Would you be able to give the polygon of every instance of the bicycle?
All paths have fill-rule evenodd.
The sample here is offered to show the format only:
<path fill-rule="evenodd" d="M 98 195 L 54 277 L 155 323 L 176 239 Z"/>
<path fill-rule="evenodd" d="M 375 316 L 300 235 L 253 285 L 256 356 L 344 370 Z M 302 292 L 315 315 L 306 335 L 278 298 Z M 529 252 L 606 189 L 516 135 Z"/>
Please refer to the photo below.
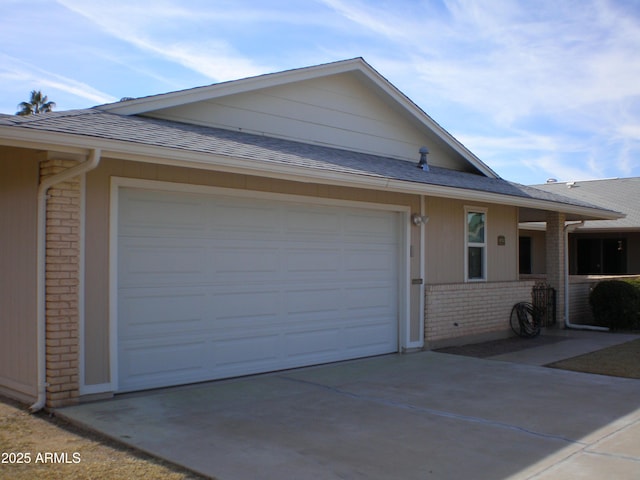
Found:
<path fill-rule="evenodd" d="M 527 302 L 520 302 L 513 306 L 510 317 L 510 325 L 513 331 L 518 335 L 525 338 L 532 338 L 538 336 L 541 331 L 541 313 L 537 307 Z"/>

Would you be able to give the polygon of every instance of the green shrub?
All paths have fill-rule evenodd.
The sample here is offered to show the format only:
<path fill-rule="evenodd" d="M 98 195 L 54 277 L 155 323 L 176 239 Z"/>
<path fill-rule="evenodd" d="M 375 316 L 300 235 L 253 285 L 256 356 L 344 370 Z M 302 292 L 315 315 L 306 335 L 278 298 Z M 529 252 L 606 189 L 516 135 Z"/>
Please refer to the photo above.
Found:
<path fill-rule="evenodd" d="M 613 330 L 626 329 L 636 329 L 640 327 L 640 289 L 628 282 L 616 280 L 599 282 L 589 296 L 589 301 L 595 321 L 599 325 L 607 327 Z"/>
<path fill-rule="evenodd" d="M 625 282 L 630 284 L 636 288 L 636 289 L 640 290 L 640 278 L 632 278 L 630 279 L 626 279 L 624 280 Z"/>

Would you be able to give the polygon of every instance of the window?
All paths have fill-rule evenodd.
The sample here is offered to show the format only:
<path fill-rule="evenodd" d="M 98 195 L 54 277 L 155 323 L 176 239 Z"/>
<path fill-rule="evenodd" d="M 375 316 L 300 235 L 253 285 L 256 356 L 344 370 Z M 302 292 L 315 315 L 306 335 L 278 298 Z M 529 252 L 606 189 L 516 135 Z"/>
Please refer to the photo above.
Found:
<path fill-rule="evenodd" d="M 530 237 L 521 236 L 519 239 L 519 274 L 532 274 L 532 238 Z"/>
<path fill-rule="evenodd" d="M 486 279 L 486 254 L 487 250 L 486 237 L 486 209 L 466 207 L 465 210 L 466 217 L 465 234 L 465 241 L 466 257 L 465 261 L 466 281 L 477 281 Z"/>
<path fill-rule="evenodd" d="M 627 274 L 627 243 L 625 238 L 579 238 L 577 241 L 577 275 L 600 274 Z"/>

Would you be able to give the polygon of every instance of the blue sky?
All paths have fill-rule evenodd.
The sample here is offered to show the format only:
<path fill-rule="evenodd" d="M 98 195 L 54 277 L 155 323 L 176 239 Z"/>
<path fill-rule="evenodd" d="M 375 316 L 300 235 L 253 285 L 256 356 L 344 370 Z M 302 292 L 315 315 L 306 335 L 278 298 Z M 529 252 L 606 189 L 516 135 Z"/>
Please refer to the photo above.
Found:
<path fill-rule="evenodd" d="M 127 97 L 143 96 L 361 56 L 501 176 L 525 184 L 544 183 L 550 176 L 561 181 L 640 176 L 640 2 L 636 0 L 288 0 L 0 0 L 0 113 L 13 114 L 32 89 L 42 90 L 61 110 L 89 107 Z"/>

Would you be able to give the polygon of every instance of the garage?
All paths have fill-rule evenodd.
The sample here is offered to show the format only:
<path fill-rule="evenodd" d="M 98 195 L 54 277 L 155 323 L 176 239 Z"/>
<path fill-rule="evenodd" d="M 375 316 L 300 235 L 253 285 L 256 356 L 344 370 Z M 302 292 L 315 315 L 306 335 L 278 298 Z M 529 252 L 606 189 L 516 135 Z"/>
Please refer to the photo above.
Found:
<path fill-rule="evenodd" d="M 124 392 L 204 381 L 389 353 L 398 351 L 400 299 L 400 260 L 404 256 L 401 238 L 403 214 L 389 207 L 351 202 L 322 202 L 313 198 L 244 193 L 209 189 L 205 191 L 155 185 L 156 189 L 120 185 L 115 191 L 117 219 L 111 223 L 117 251 L 116 282 L 117 391 Z"/>

